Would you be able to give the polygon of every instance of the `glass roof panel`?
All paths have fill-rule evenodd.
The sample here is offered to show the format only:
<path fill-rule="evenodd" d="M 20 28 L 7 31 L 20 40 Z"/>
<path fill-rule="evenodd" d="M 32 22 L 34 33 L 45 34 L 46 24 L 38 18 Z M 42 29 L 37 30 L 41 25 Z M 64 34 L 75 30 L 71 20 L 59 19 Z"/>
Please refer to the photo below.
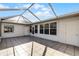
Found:
<path fill-rule="evenodd" d="M 22 17 L 23 16 L 18 16 L 21 18 L 17 19 L 17 21 L 18 23 L 29 24 L 30 22 Z"/>
<path fill-rule="evenodd" d="M 49 5 L 46 3 L 42 4 L 44 3 L 39 3 L 41 4 L 35 4 L 30 8 L 30 12 L 31 11 L 39 18 L 41 19 L 39 20 L 47 20 L 51 18 L 55 18 L 55 16 Z"/>
<path fill-rule="evenodd" d="M 23 10 L 21 11 L 0 11 L 0 17 L 6 17 L 10 16 L 19 15 L 23 12 Z"/>
<path fill-rule="evenodd" d="M 4 20 L 3 21 L 3 22 L 7 22 L 18 23 L 29 24 L 30 22 L 22 17 L 23 16 L 18 16 Z"/>
<path fill-rule="evenodd" d="M 0 3 L 0 8 L 27 8 L 33 3 Z"/>
<path fill-rule="evenodd" d="M 19 17 L 20 16 L 15 16 L 17 17 L 10 18 L 2 21 L 5 22 L 17 22 L 17 21 Z"/>
<path fill-rule="evenodd" d="M 21 9 L 23 8 L 26 9 L 33 3 L 0 3 L 0 9 Z M 2 11 L 0 10 L 0 17 L 5 17 L 14 15 L 18 15 L 22 13 L 24 10 L 8 10 Z"/>
<path fill-rule="evenodd" d="M 70 14 L 75 12 L 79 12 L 79 3 L 53 3 L 51 4 L 55 11 L 58 16 L 66 14 Z"/>
<path fill-rule="evenodd" d="M 26 11 L 23 15 L 23 16 L 32 22 L 39 22 L 39 20 L 28 11 Z"/>

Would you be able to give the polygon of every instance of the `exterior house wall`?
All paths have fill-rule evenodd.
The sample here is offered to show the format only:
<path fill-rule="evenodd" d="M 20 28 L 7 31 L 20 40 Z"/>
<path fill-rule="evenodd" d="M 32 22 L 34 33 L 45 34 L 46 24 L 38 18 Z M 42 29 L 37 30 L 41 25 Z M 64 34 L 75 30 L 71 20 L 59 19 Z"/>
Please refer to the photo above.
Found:
<path fill-rule="evenodd" d="M 19 36 L 30 35 L 42 38 L 50 40 L 57 41 L 59 42 L 68 44 L 78 46 L 79 48 L 79 25 L 78 27 L 79 23 L 79 17 L 74 17 L 70 18 L 66 18 L 52 21 L 46 22 L 35 24 L 34 24 L 31 26 L 38 25 L 38 33 L 33 34 L 29 33 L 29 26 L 18 24 L 13 24 L 14 26 L 14 32 L 6 33 L 4 33 L 4 25 L 9 24 L 7 23 L 2 23 L 2 38 L 13 37 Z M 40 29 L 39 31 L 40 27 L 39 29 L 40 25 L 41 24 L 52 23 L 53 22 L 57 22 L 57 35 L 41 34 L 40 33 Z"/>
<path fill-rule="evenodd" d="M 52 21 L 36 24 L 38 25 L 38 32 L 39 30 L 39 25 L 42 24 L 48 23 L 57 22 L 57 35 L 41 34 L 39 32 L 34 34 L 31 34 L 31 35 L 42 38 L 50 40 L 57 41 L 59 42 L 68 44 L 78 46 L 79 48 L 79 17 L 73 17 L 71 18 L 62 19 L 58 20 Z M 31 26 L 37 25 L 35 24 Z"/>
<path fill-rule="evenodd" d="M 4 33 L 4 25 L 7 25 L 7 23 L 2 23 L 2 38 L 13 37 L 20 36 L 29 35 L 29 26 L 16 24 L 12 24 L 14 27 L 14 32 Z"/>

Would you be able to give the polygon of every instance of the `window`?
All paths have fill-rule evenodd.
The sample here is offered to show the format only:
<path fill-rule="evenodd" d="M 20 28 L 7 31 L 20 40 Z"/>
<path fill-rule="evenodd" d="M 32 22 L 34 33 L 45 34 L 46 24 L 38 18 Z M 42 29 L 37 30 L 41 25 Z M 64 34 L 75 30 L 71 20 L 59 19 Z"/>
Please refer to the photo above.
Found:
<path fill-rule="evenodd" d="M 49 34 L 49 24 L 45 24 L 45 34 Z"/>
<path fill-rule="evenodd" d="M 55 22 L 53 23 L 51 23 L 50 26 L 50 34 L 52 35 L 56 35 L 57 31 L 57 23 Z"/>
<path fill-rule="evenodd" d="M 35 25 L 35 33 L 38 33 L 38 27 L 39 26 Z"/>
<path fill-rule="evenodd" d="M 12 25 L 4 25 L 4 33 L 13 32 L 14 32 L 14 26 Z"/>
<path fill-rule="evenodd" d="M 40 25 L 40 34 L 43 34 L 43 25 Z"/>

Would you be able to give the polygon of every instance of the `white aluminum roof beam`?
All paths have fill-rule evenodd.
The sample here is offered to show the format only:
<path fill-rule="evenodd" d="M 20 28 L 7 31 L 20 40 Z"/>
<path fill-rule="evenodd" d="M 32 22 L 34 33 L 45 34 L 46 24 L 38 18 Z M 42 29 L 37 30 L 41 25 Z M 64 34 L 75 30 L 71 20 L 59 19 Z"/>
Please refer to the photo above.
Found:
<path fill-rule="evenodd" d="M 49 5 L 52 11 L 57 18 L 58 18 L 58 17 L 55 11 L 54 10 L 54 9 L 50 3 L 49 4 Z"/>
<path fill-rule="evenodd" d="M 0 11 L 17 11 L 26 10 L 26 8 L 12 8 L 14 9 L 10 8 L 3 8 L 5 9 L 0 9 Z"/>

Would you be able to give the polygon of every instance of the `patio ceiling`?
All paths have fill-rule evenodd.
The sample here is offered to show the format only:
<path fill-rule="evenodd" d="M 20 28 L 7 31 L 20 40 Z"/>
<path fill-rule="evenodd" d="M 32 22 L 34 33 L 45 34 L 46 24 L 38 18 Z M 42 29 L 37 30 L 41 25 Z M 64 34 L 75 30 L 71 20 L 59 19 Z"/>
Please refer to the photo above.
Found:
<path fill-rule="evenodd" d="M 4 12 L 7 14 L 6 12 L 10 12 L 8 14 L 10 13 L 14 15 L 15 16 L 7 16 L 9 17 L 5 16 L 7 17 L 2 17 L 2 19 L 3 21 L 8 20 L 11 18 L 12 20 L 9 21 L 13 22 L 14 19 L 14 22 L 18 23 L 22 23 L 27 24 L 28 22 L 28 24 L 42 21 L 47 20 L 54 18 L 58 18 L 59 16 L 73 12 L 75 12 L 79 11 L 78 7 L 77 9 L 76 7 L 79 6 L 79 4 L 72 4 L 74 5 L 70 4 L 65 4 L 61 3 L 63 4 L 59 4 L 53 3 L 55 4 L 51 3 L 43 3 L 45 4 L 41 3 L 42 4 L 37 3 L 33 3 L 29 4 L 31 3 L 27 4 L 26 2 L 26 7 L 10 8 L 0 8 L 0 11 L 1 13 Z M 74 9 L 75 8 L 75 10 L 70 10 L 72 9 Z M 18 17 L 17 15 L 18 13 Z M 57 7 L 58 7 L 58 8 L 57 9 Z M 60 8 L 59 9 L 59 7 L 60 7 Z M 66 7 L 67 7 L 67 8 L 66 9 Z M 69 8 L 70 6 L 70 9 Z M 63 8 L 63 9 L 62 10 L 62 8 Z M 68 10 L 70 11 L 67 11 Z"/>

